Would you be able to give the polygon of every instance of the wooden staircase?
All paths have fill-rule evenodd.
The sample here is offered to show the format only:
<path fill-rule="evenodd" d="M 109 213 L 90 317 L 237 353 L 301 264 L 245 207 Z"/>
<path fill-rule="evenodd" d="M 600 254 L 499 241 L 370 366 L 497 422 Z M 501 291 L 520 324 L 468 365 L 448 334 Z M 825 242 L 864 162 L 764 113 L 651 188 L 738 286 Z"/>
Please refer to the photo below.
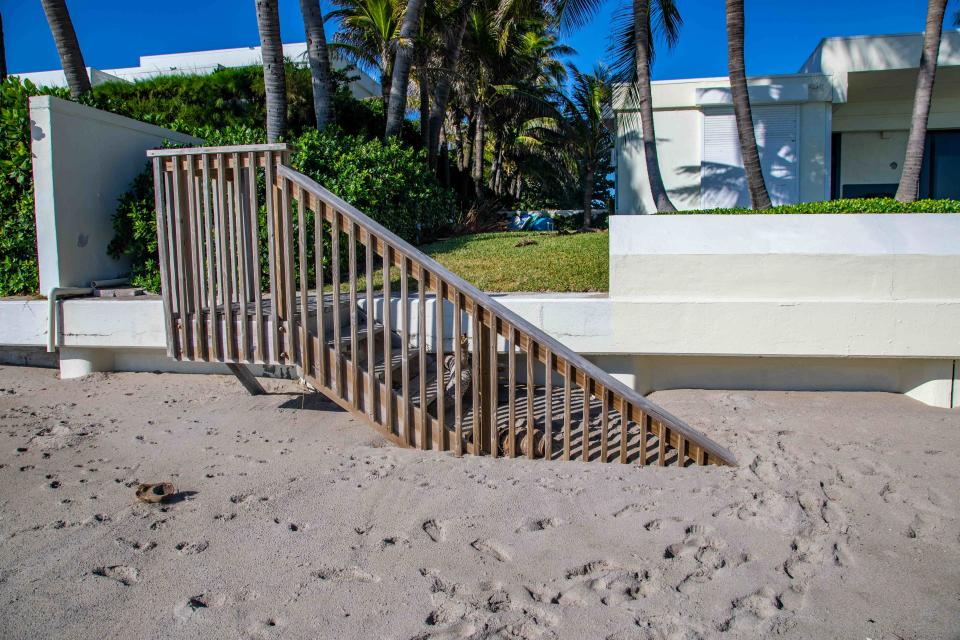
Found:
<path fill-rule="evenodd" d="M 284 144 L 152 151 L 159 254 L 169 356 L 178 360 L 227 363 L 250 390 L 258 387 L 245 364 L 292 365 L 313 388 L 360 417 L 397 445 L 463 454 L 627 463 L 637 465 L 736 465 L 732 453 L 615 379 L 448 270 L 307 177 L 288 167 L 289 148 Z"/>

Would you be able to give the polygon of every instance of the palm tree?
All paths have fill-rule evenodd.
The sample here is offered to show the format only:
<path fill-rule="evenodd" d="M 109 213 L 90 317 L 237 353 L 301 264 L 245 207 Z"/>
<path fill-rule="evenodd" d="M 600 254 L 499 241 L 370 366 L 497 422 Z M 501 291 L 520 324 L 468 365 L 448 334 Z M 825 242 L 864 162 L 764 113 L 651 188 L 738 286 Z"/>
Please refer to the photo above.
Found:
<path fill-rule="evenodd" d="M 629 89 L 624 97 L 628 104 L 639 111 L 642 143 L 650 190 L 657 212 L 677 211 L 666 191 L 660 171 L 652 103 L 652 93 L 650 81 L 650 69 L 655 53 L 654 36 L 658 36 L 671 49 L 678 41 L 680 28 L 683 22 L 674 0 L 633 0 L 631 10 L 618 13 L 615 17 L 615 27 L 613 59 L 617 77 L 620 82 L 628 83 Z"/>
<path fill-rule="evenodd" d="M 70 92 L 72 97 L 76 98 L 90 91 L 91 85 L 77 37 L 66 5 L 65 0 L 41 0 L 42 5 L 57 48 Z"/>
<path fill-rule="evenodd" d="M 613 136 L 603 120 L 605 107 L 609 104 L 611 93 L 611 79 L 609 71 L 599 64 L 590 74 L 583 74 L 575 67 L 571 68 L 573 79 L 572 95 L 567 101 L 567 106 L 565 110 L 566 138 L 579 167 L 583 194 L 583 228 L 589 228 L 592 223 L 592 208 L 595 173 L 600 162 L 604 157 L 609 155 L 613 147 Z"/>
<path fill-rule="evenodd" d="M 458 65 L 460 54 L 470 12 L 471 0 L 465 0 L 442 22 L 452 27 L 442 35 L 444 41 L 440 61 L 439 75 L 433 90 L 433 100 L 429 117 L 429 126 L 427 143 L 428 161 L 431 166 L 436 165 L 439 156 L 440 134 L 446 117 L 449 98 L 455 72 Z"/>
<path fill-rule="evenodd" d="M 339 28 L 334 37 L 334 48 L 365 71 L 378 71 L 384 107 L 389 103 L 393 68 L 392 43 L 398 34 L 400 10 L 397 0 L 333 0 L 338 8 L 328 14 L 327 18 L 339 21 Z"/>
<path fill-rule="evenodd" d="M 413 42 L 418 30 L 421 15 L 425 4 L 425 0 L 407 0 L 407 4 L 405 9 L 394 56 L 393 71 L 391 82 L 391 91 L 387 107 L 387 116 L 385 134 L 385 138 L 398 135 L 405 115 L 407 103 L 407 91 L 411 67 L 414 53 L 413 48 Z"/>
<path fill-rule="evenodd" d="M 7 71 L 5 53 L 2 24 L 2 15 L 0 15 L 0 83 L 7 78 Z"/>
<path fill-rule="evenodd" d="M 928 0 L 927 16 L 911 121 L 904 162 L 896 197 L 899 202 L 911 202 L 917 199 L 930 108 L 936 72 L 946 0 Z"/>
<path fill-rule="evenodd" d="M 772 205 L 764 181 L 757 147 L 745 71 L 744 44 L 744 34 L 745 24 L 743 0 L 726 0 L 726 21 L 728 40 L 728 64 L 731 93 L 741 152 L 751 204 L 754 209 L 767 209 Z"/>
<path fill-rule="evenodd" d="M 268 142 L 276 142 L 286 135 L 286 88 L 284 62 L 279 20 L 277 0 L 255 0 L 258 27 L 261 43 L 267 116 L 266 121 Z"/>
<path fill-rule="evenodd" d="M 301 0 L 300 4 L 304 22 L 306 36 L 307 52 L 311 72 L 314 108 L 318 130 L 323 130 L 333 117 L 332 107 L 331 74 L 330 63 L 322 15 L 319 0 Z"/>

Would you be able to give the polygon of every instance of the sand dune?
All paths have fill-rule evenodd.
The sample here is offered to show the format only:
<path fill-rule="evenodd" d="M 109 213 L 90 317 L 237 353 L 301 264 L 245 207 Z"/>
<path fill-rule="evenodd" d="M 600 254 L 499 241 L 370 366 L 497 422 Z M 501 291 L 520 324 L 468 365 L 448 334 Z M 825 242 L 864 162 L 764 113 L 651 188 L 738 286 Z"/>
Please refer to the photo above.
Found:
<path fill-rule="evenodd" d="M 109 374 L 62 382 L 49 370 L 3 367 L 0 375 L 0 638 L 742 638 L 957 638 L 960 626 L 960 411 L 928 408 L 902 396 L 882 394 L 691 391 L 660 392 L 654 399 L 732 449 L 742 464 L 737 469 L 640 469 L 615 465 L 466 458 L 397 449 L 319 396 L 304 396 L 292 381 L 268 381 L 271 396 L 249 397 L 233 379 L 215 376 Z M 172 481 L 181 492 L 171 504 L 148 505 L 134 500 L 137 483 Z"/>

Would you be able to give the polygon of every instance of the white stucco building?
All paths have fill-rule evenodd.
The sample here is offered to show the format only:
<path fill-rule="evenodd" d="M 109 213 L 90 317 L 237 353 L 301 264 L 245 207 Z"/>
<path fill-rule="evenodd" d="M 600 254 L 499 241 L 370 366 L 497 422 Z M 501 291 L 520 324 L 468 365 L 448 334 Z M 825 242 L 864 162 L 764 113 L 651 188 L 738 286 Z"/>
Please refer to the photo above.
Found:
<path fill-rule="evenodd" d="M 825 38 L 795 74 L 750 77 L 749 86 L 758 143 L 767 186 L 774 204 L 894 194 L 899 179 L 905 150 L 923 34 Z M 727 77 L 660 81 L 651 83 L 661 173 L 673 203 L 682 210 L 749 205 Z M 926 156 L 920 188 L 921 197 L 960 198 L 960 31 L 949 30 L 943 34 L 929 128 Z M 639 112 L 630 107 L 628 87 L 620 86 L 613 101 L 617 131 L 616 154 L 616 214 L 654 213 L 642 149 Z"/>
<path fill-rule="evenodd" d="M 139 66 L 110 69 L 99 69 L 88 67 L 88 73 L 93 85 L 119 80 L 134 81 L 167 75 L 200 75 L 212 73 L 218 69 L 262 64 L 261 50 L 258 46 L 159 55 L 141 56 Z M 39 86 L 67 86 L 63 70 L 53 70 L 10 74 L 30 81 Z M 381 93 L 379 84 L 360 70 L 352 70 L 357 77 L 349 86 L 355 98 L 379 97 Z M 307 64 L 306 43 L 289 43 L 283 45 L 284 57 L 298 63 Z M 337 68 L 345 68 L 350 63 L 334 58 L 333 65 Z"/>

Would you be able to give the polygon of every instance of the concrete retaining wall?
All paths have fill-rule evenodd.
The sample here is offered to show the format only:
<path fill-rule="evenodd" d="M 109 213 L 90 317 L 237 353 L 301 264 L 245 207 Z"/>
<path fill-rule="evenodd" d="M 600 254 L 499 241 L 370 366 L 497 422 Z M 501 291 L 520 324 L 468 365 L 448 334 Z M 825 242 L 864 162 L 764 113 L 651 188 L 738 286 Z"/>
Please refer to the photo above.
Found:
<path fill-rule="evenodd" d="M 186 144 L 200 144 L 200 139 L 50 96 L 37 96 L 30 99 L 31 132 L 40 284 L 41 292 L 46 293 L 54 286 L 88 286 L 91 280 L 116 278 L 130 269 L 128 263 L 111 259 L 105 251 L 114 234 L 111 219 L 116 209 L 118 198 L 128 190 L 133 180 L 146 166 L 145 150 L 162 146 L 165 141 Z"/>

